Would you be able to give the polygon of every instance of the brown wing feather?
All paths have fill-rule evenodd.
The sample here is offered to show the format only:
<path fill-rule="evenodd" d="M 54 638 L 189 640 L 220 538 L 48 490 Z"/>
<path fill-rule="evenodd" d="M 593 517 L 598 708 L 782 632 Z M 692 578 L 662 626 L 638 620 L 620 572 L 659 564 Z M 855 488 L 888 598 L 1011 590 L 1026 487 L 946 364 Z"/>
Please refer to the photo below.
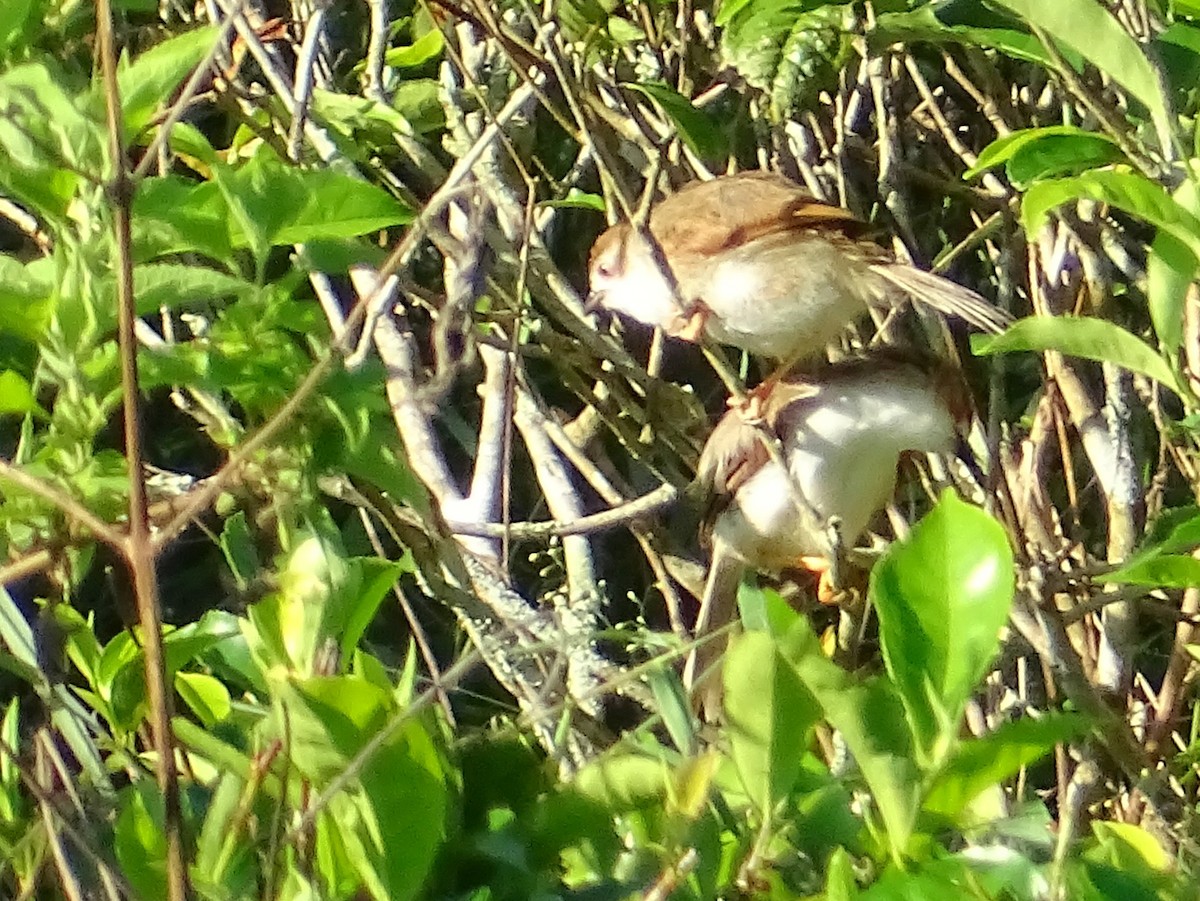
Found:
<path fill-rule="evenodd" d="M 818 200 L 794 182 L 778 174 L 766 172 L 747 172 L 689 184 L 655 206 L 650 222 L 655 237 L 677 255 L 710 255 L 758 238 L 781 232 L 833 228 L 853 238 L 867 231 L 867 226 L 847 210 Z"/>

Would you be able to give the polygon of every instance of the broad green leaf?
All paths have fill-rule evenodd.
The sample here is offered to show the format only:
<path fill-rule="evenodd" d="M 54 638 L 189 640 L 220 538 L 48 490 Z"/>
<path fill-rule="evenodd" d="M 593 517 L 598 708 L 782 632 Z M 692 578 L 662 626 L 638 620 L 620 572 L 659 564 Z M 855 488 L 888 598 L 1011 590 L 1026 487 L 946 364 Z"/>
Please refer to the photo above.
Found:
<path fill-rule="evenodd" d="M 1065 203 L 1086 199 L 1100 201 L 1139 217 L 1174 237 L 1200 261 L 1200 220 L 1177 202 L 1160 185 L 1132 172 L 1113 170 L 1095 170 L 1078 176 L 1033 184 L 1023 197 L 1021 218 L 1026 231 L 1032 235 L 1041 227 L 1051 210 Z"/>
<path fill-rule="evenodd" d="M 1153 554 L 1141 555 L 1115 571 L 1095 577 L 1097 583 L 1131 584 L 1165 588 L 1179 588 L 1200 587 L 1200 559 L 1187 555 Z"/>
<path fill-rule="evenodd" d="M 721 159 L 727 154 L 727 143 L 721 130 L 707 113 L 694 106 L 690 100 L 665 84 L 658 82 L 625 83 L 624 86 L 654 100 L 674 124 L 682 140 L 695 153 L 703 159 Z"/>
<path fill-rule="evenodd" d="M 165 818 L 163 799 L 150 779 L 143 777 L 119 793 L 119 806 L 113 829 L 113 848 L 123 876 L 142 898 L 167 898 L 166 841 L 163 825 Z"/>
<path fill-rule="evenodd" d="M 0 332 L 5 332 L 29 341 L 38 342 L 43 338 L 56 306 L 54 262 L 48 259 L 23 263 L 8 255 L 0 255 Z"/>
<path fill-rule="evenodd" d="M 157 110 L 164 106 L 211 49 L 218 35 L 218 27 L 210 26 L 196 29 L 167 39 L 141 54 L 129 66 L 118 73 L 118 84 L 127 135 L 135 135 L 143 129 Z"/>
<path fill-rule="evenodd" d="M 374 617 L 381 603 L 406 569 L 405 564 L 372 557 L 368 558 L 355 558 L 350 561 L 351 568 L 356 571 L 356 577 L 348 581 L 354 589 L 336 605 L 335 616 L 328 621 L 326 627 L 329 633 L 339 637 L 340 649 L 344 658 L 349 658 Z"/>
<path fill-rule="evenodd" d="M 721 4 L 719 18 L 724 24 L 721 40 L 722 59 L 753 86 L 768 93 L 771 101 L 771 114 L 778 122 L 817 98 L 820 92 L 836 85 L 838 69 L 853 51 L 846 24 L 855 22 L 851 6 L 800 0 L 746 0 L 735 4 Z"/>
<path fill-rule="evenodd" d="M 758 588 L 751 580 L 743 579 L 738 588 L 738 605 L 742 622 L 747 630 L 763 631 L 777 638 L 786 635 L 800 615 L 775 590 Z"/>
<path fill-rule="evenodd" d="M 1161 229 L 1152 244 L 1147 260 L 1147 297 L 1152 321 L 1160 343 L 1168 357 L 1172 357 L 1183 342 L 1184 310 L 1188 292 L 1196 276 L 1200 260 L 1195 249 L 1167 230 Z M 1192 173 L 1173 193 L 1172 198 L 1183 210 L 1200 221 L 1200 192 L 1196 173 Z"/>
<path fill-rule="evenodd" d="M 877 804 L 887 831 L 887 840 L 894 857 L 899 858 L 907 846 L 919 808 L 921 776 L 915 763 L 912 735 L 906 723 L 902 704 L 890 682 L 881 678 L 856 680 L 826 657 L 807 619 L 798 617 L 791 630 L 778 644 L 780 652 L 793 668 L 804 686 L 816 700 L 825 719 L 841 733 Z"/>
<path fill-rule="evenodd" d="M 1134 39 L 1106 8 L 1094 0 L 1058 0 L 1049 4 L 1043 0 L 994 0 L 997 4 L 1010 10 L 1024 20 L 1040 28 L 1052 39 L 1073 50 L 1120 85 L 1148 109 L 1160 135 L 1169 135 L 1171 127 L 1168 107 L 1155 69 Z"/>
<path fill-rule="evenodd" d="M 1160 873 L 1165 873 L 1175 868 L 1176 862 L 1173 855 L 1166 853 L 1159 841 L 1143 828 L 1133 824 L 1103 821 L 1096 821 L 1091 824 L 1093 833 L 1108 857 L 1110 862 L 1120 867 L 1135 870 L 1145 869 Z"/>
<path fill-rule="evenodd" d="M 445 128 L 445 111 L 439 99 L 440 84 L 434 79 L 407 79 L 398 84 L 392 96 L 392 106 L 404 119 L 411 131 L 417 134 L 427 134 Z"/>
<path fill-rule="evenodd" d="M 134 293 L 138 315 L 152 314 L 164 309 L 175 311 L 194 303 L 215 303 L 220 300 L 245 296 L 255 288 L 252 284 L 238 277 L 225 274 L 207 267 L 173 263 L 153 263 L 134 266 Z"/>
<path fill-rule="evenodd" d="M 1181 551 L 1190 551 L 1200 546 L 1200 506 L 1194 504 L 1165 510 L 1159 513 L 1149 525 L 1142 543 L 1142 550 L 1157 553 L 1177 553 Z"/>
<path fill-rule="evenodd" d="M 768 811 L 788 794 L 797 778 L 808 732 L 819 717 L 818 705 L 801 683 L 794 670 L 777 652 L 774 639 L 765 632 L 753 631 L 735 637 L 725 655 L 723 670 L 725 711 L 732 757 L 748 795 L 762 813 Z"/>
<path fill-rule="evenodd" d="M 1006 723 L 989 735 L 963 742 L 937 777 L 925 800 L 925 810 L 952 818 L 958 817 L 971 801 L 982 792 L 1017 774 L 1020 769 L 1042 758 L 1057 745 L 1086 735 L 1092 726 L 1085 717 L 1067 714 L 1050 714 L 1036 719 L 1026 718 Z"/>
<path fill-rule="evenodd" d="M 1061 164 L 1074 165 L 1076 160 L 1097 165 L 1108 162 L 1120 157 L 1120 151 L 1112 141 L 1105 136 L 1073 126 L 1064 125 L 1020 130 L 998 138 L 981 151 L 975 164 L 963 176 L 964 180 L 969 180 L 1000 164 L 1010 165 L 1020 154 L 1040 148 L 1050 154 L 1049 168 L 1053 170 L 1057 158 Z M 1021 165 L 1022 181 L 1032 180 L 1030 171 L 1038 168 L 1031 159 Z M 1041 174 L 1061 174 L 1063 170 L 1049 171 L 1043 170 Z M 1011 169 L 1008 174 L 1016 180 Z"/>
<path fill-rule="evenodd" d="M 1020 351 L 1055 351 L 1068 355 L 1117 365 L 1156 380 L 1171 390 L 1177 390 L 1175 379 L 1170 367 L 1149 345 L 1114 323 L 1099 319 L 1069 316 L 1034 316 L 1020 320 L 999 336 L 972 336 L 972 351 L 982 355 Z"/>
<path fill-rule="evenodd" d="M 282 691 L 281 696 L 287 708 L 293 764 L 308 778 L 321 786 L 335 778 L 362 747 L 368 737 L 383 728 L 390 706 L 388 692 L 354 676 L 312 676 L 294 680 Z"/>
<path fill-rule="evenodd" d="M 999 632 L 1006 622 L 1014 594 L 1013 554 L 1003 527 L 989 515 L 946 490 L 933 510 L 916 525 L 908 539 L 894 544 L 871 572 L 870 595 L 878 615 L 884 662 L 901 695 L 921 751 L 936 763 L 954 743 L 964 705 L 988 670 L 999 645 Z"/>
<path fill-rule="evenodd" d="M 30 414 L 35 414 L 45 417 L 49 415 L 39 406 L 28 382 L 24 377 L 15 371 L 6 369 L 0 372 L 0 415 L 13 414 L 23 415 Z"/>
<path fill-rule="evenodd" d="M 285 691 L 294 764 L 321 790 L 354 759 L 357 776 L 335 801 L 339 815 L 328 826 L 326 838 L 335 840 L 359 879 L 371 886 L 376 897 L 391 899 L 414 898 L 427 875 L 445 831 L 448 796 L 446 761 L 422 722 L 414 717 L 392 730 L 386 720 L 399 715 L 390 702 L 390 693 L 356 677 L 338 676 L 296 680 Z M 364 759 L 360 755 L 370 741 L 373 750 Z"/>
<path fill-rule="evenodd" d="M 440 55 L 444 45 L 444 39 L 441 31 L 437 28 L 433 28 L 417 40 L 410 46 L 392 48 L 385 53 L 384 60 L 386 65 L 397 68 L 404 68 L 421 66 Z"/>
<path fill-rule="evenodd" d="M 0 0 L 0 50 L 5 49 L 8 45 L 18 43 L 24 36 L 31 10 L 36 6 L 34 0 Z"/>
<path fill-rule="evenodd" d="M 619 747 L 584 766 L 576 776 L 573 787 L 581 796 L 599 803 L 615 813 L 651 807 L 662 803 L 672 783 L 672 770 L 678 759 L 665 753 L 658 757 L 637 753 Z"/>
<path fill-rule="evenodd" d="M 220 262 L 231 262 L 232 250 L 229 207 L 215 182 L 198 182 L 174 175 L 144 179 L 139 185 L 134 197 L 132 227 L 136 258 L 141 261 L 169 254 L 198 253 Z"/>
<path fill-rule="evenodd" d="M 40 215 L 61 223 L 65 222 L 67 208 L 85 181 L 75 170 L 101 177 L 105 158 L 102 131 L 97 121 L 85 115 L 72 97 L 62 88 L 63 77 L 39 63 L 27 63 L 12 68 L 0 75 L 0 177 L 0 187 L 26 203 Z"/>
<path fill-rule="evenodd" d="M 174 682 L 176 690 L 190 708 L 205 726 L 210 728 L 228 717 L 230 713 L 232 704 L 230 694 L 224 683 L 212 676 L 204 673 L 181 672 L 176 674 Z"/>
<path fill-rule="evenodd" d="M 269 246 L 304 242 L 316 238 L 351 237 L 412 221 L 412 211 L 374 184 L 329 169 L 303 170 L 284 164 L 264 150 L 239 169 L 216 168 L 217 181 L 233 213 L 234 246 L 250 246 L 261 259 Z"/>
<path fill-rule="evenodd" d="M 878 16 L 876 26 L 867 33 L 868 44 L 874 50 L 882 50 L 896 43 L 928 42 L 938 44 L 955 43 L 967 46 L 996 49 L 1011 57 L 1048 66 L 1053 62 L 1046 50 L 1019 20 L 972 0 L 960 2 L 927 3 L 907 12 L 886 12 Z M 1069 48 L 1064 48 L 1064 56 L 1073 64 L 1077 64 L 1079 56 Z"/>

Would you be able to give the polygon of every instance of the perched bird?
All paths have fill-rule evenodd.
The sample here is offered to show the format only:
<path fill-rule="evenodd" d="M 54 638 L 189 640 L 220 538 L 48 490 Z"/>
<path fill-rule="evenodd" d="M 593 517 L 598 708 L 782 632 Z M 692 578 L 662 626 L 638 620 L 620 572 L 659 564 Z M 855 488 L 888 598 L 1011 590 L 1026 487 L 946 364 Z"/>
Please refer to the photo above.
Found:
<path fill-rule="evenodd" d="M 701 454 L 696 481 L 711 497 L 709 522 L 712 559 L 694 632 L 698 639 L 734 619 L 737 588 L 745 567 L 776 570 L 800 566 L 822 572 L 837 552 L 830 523 L 837 519 L 836 535 L 844 548 L 852 548 L 874 515 L 894 494 L 899 459 L 905 451 L 942 453 L 954 450 L 961 425 L 968 421 L 971 403 L 960 373 L 945 364 L 886 347 L 868 356 L 841 361 L 803 378 L 790 377 L 775 383 L 762 400 L 760 424 L 749 423 L 739 410 L 729 410 L 714 429 Z M 711 639 L 697 647 L 684 672 L 688 688 L 720 658 L 725 642 Z M 708 709 L 720 695 L 719 678 L 709 678 L 704 703 Z M 776 456 L 768 449 L 778 439 Z"/>
<path fill-rule="evenodd" d="M 656 205 L 649 219 L 649 231 L 660 246 L 669 274 L 660 266 L 651 243 L 628 223 L 615 224 L 597 238 L 590 255 L 588 309 L 605 308 L 693 342 L 705 337 L 784 362 L 783 374 L 794 363 L 818 353 L 872 305 L 890 306 L 905 294 L 945 314 L 955 315 L 988 332 L 1001 332 L 1012 318 L 972 291 L 939 276 L 895 261 L 885 250 L 865 236 L 867 226 L 843 208 L 823 203 L 784 176 L 765 172 L 746 172 L 688 185 Z"/>

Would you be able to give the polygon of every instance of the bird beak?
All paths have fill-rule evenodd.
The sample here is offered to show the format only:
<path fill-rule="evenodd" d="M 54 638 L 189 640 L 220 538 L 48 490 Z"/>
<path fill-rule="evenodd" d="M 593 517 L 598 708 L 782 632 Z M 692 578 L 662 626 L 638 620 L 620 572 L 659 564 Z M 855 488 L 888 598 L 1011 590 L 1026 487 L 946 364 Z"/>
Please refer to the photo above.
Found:
<path fill-rule="evenodd" d="M 584 314 L 590 314 L 599 312 L 603 307 L 604 296 L 603 292 L 597 291 L 591 291 L 587 296 L 584 302 L 583 308 Z"/>

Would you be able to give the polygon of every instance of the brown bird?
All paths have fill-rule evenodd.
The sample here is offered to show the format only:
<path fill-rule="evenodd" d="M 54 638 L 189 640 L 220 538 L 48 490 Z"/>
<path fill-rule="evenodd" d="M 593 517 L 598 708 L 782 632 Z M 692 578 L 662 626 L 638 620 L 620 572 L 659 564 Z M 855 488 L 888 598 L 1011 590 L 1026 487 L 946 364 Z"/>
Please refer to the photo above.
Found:
<path fill-rule="evenodd" d="M 781 379 L 762 398 L 760 424 L 750 424 L 740 410 L 729 410 L 719 422 L 701 453 L 695 481 L 710 493 L 712 559 L 695 628 L 697 639 L 734 619 L 737 588 L 745 567 L 776 570 L 799 566 L 823 572 L 838 549 L 832 543 L 830 524 L 836 517 L 838 535 L 844 548 L 852 548 L 874 515 L 894 494 L 899 459 L 905 451 L 944 453 L 954 449 L 960 426 L 969 420 L 970 400 L 960 374 L 945 364 L 886 348 L 867 356 L 830 364 L 810 377 Z M 685 668 L 685 684 L 691 687 L 721 657 L 725 642 L 711 639 L 697 647 Z M 719 676 L 709 673 L 703 706 L 712 710 L 720 697 Z M 774 437 L 781 454 L 773 459 L 767 445 Z"/>
<path fill-rule="evenodd" d="M 845 209 L 818 201 L 790 179 L 768 172 L 746 172 L 688 185 L 656 205 L 649 219 L 649 231 L 658 243 L 678 290 L 656 261 L 651 245 L 628 222 L 612 226 L 596 240 L 590 255 L 588 309 L 605 308 L 693 342 L 704 336 L 785 363 L 777 377 L 798 361 L 818 353 L 871 306 L 891 306 L 904 293 L 945 314 L 961 317 L 982 330 L 998 334 L 1012 321 L 1010 316 L 972 291 L 939 276 L 896 261 L 865 235 L 867 226 Z"/>

